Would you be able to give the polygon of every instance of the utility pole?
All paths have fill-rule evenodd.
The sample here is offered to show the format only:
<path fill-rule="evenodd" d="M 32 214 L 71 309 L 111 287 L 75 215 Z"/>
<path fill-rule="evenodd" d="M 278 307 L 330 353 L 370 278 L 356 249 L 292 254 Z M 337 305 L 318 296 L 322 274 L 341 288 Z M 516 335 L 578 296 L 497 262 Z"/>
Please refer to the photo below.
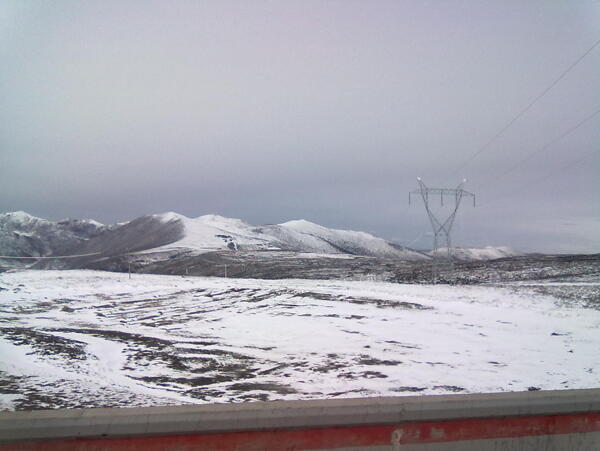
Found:
<path fill-rule="evenodd" d="M 131 279 L 131 258 L 130 249 L 128 248 L 127 247 L 128 265 L 128 278 Z"/>
<path fill-rule="evenodd" d="M 451 248 L 451 238 L 450 234 L 460 204 L 463 197 L 469 196 L 473 198 L 473 207 L 475 207 L 475 195 L 462 189 L 467 180 L 465 178 L 455 189 L 443 188 L 431 188 L 427 187 L 420 177 L 418 177 L 419 189 L 409 192 L 409 206 L 411 203 L 411 195 L 416 194 L 420 195 L 424 203 L 427 214 L 434 233 L 432 253 L 432 274 L 433 282 L 436 282 L 441 270 L 440 266 L 444 261 L 452 270 L 453 262 Z M 430 206 L 431 198 L 436 198 L 439 194 L 440 201 L 440 205 L 444 206 L 444 197 L 447 196 L 454 200 L 453 209 L 446 219 L 443 221 L 435 215 Z M 446 248 L 446 255 L 442 257 L 440 249 L 443 240 Z"/>

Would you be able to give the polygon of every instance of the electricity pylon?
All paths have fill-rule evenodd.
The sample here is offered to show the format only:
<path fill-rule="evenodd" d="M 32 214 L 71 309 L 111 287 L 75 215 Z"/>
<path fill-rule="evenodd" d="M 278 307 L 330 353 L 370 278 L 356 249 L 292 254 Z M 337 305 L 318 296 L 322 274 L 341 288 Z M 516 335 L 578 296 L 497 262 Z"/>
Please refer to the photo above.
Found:
<path fill-rule="evenodd" d="M 437 279 L 444 259 L 451 269 L 453 265 L 451 247 L 451 238 L 450 234 L 458 210 L 463 197 L 470 196 L 473 198 L 473 205 L 475 208 L 475 195 L 463 189 L 466 179 L 463 180 L 456 189 L 440 188 L 431 188 L 427 187 L 420 177 L 418 177 L 419 189 L 409 192 L 409 206 L 411 203 L 411 194 L 418 194 L 422 197 L 434 234 L 434 238 L 432 252 L 432 261 L 433 265 L 432 270 L 434 283 Z M 430 199 L 438 194 L 440 198 L 440 205 L 444 206 L 444 196 L 449 196 L 454 199 L 454 207 L 448 217 L 443 221 L 435 215 L 430 207 Z M 446 249 L 446 255 L 441 255 L 440 246 L 443 239 Z"/>

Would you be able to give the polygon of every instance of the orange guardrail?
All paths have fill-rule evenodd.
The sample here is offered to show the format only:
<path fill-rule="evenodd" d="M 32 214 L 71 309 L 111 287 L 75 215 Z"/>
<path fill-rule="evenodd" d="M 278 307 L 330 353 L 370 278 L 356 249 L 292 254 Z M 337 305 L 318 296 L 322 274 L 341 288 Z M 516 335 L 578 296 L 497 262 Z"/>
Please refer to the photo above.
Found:
<path fill-rule="evenodd" d="M 367 449 L 412 450 L 427 449 L 478 450 L 515 449 L 600 450 L 600 389 L 465 395 L 424 396 L 307 401 L 290 401 L 194 406 L 112 409 L 83 409 L 0 413 L 0 451 L 18 451 L 179 450 L 280 450 Z"/>

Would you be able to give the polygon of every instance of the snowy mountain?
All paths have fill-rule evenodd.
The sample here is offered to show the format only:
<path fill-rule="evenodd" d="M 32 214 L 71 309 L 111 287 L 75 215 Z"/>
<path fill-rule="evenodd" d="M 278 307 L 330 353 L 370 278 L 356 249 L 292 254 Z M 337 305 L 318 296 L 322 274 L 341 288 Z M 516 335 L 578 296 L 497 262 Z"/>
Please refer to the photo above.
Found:
<path fill-rule="evenodd" d="M 69 260 L 67 267 L 85 267 L 92 263 L 124 255 L 130 252 L 159 255 L 158 260 L 190 252 L 196 255 L 216 251 L 285 251 L 305 254 L 365 256 L 411 260 L 425 260 L 429 257 L 421 253 L 400 247 L 367 233 L 327 228 L 304 220 L 292 221 L 282 224 L 255 226 L 238 219 L 227 218 L 216 215 L 207 215 L 191 218 L 172 212 L 143 216 L 130 221 L 111 225 L 104 225 L 92 220 L 74 220 L 70 219 L 54 222 L 32 216 L 24 212 L 0 214 L 0 255 L 20 257 L 40 257 L 91 254 L 96 256 Z M 27 264 L 35 263 L 36 267 L 65 267 L 64 262 L 57 260 L 37 262 L 28 259 Z M 9 266 L 22 263 L 12 260 Z M 2 266 L 7 267 L 5 259 Z"/>
<path fill-rule="evenodd" d="M 332 254 L 343 254 L 415 260 L 428 259 L 424 255 L 415 251 L 396 247 L 383 239 L 364 232 L 331 229 L 303 220 L 291 221 L 276 225 L 253 226 L 238 219 L 225 218 L 217 215 L 207 215 L 192 219 L 172 212 L 154 216 L 164 223 L 179 222 L 183 227 L 183 233 L 180 239 L 167 245 L 162 249 L 184 248 L 202 252 L 218 250 L 277 250 L 307 253 Z"/>
<path fill-rule="evenodd" d="M 180 238 L 162 247 L 162 250 L 175 249 L 188 249 L 200 252 L 206 252 L 218 250 L 272 250 L 281 248 L 274 243 L 273 238 L 257 230 L 252 226 L 238 219 L 227 218 L 217 215 L 206 215 L 195 218 L 191 218 L 172 212 L 152 216 L 166 225 L 177 223 L 183 228 Z"/>
<path fill-rule="evenodd" d="M 69 249 L 103 232 L 107 227 L 94 220 L 65 219 L 57 222 L 50 221 L 36 217 L 22 211 L 0 214 L 0 254 L 23 257 L 34 256 L 60 255 Z"/>
<path fill-rule="evenodd" d="M 394 258 L 399 258 L 411 260 L 420 260 L 424 259 L 424 255 L 412 250 L 398 247 L 382 239 L 365 232 L 361 232 L 346 230 L 329 229 L 305 220 L 296 220 L 281 224 L 280 227 L 293 232 L 304 237 L 312 237 L 330 246 L 341 253 L 370 256 Z"/>
<path fill-rule="evenodd" d="M 0 269 L 28 266 L 34 268 L 90 268 L 123 271 L 129 266 L 127 254 L 134 253 L 137 269 L 154 265 L 149 271 L 169 273 L 180 273 L 191 265 L 198 267 L 198 261 L 188 262 L 187 258 L 217 252 L 231 260 L 220 264 L 241 264 L 240 258 L 244 258 L 244 265 L 248 266 L 248 258 L 272 259 L 272 266 L 282 266 L 274 261 L 291 253 L 296 258 L 306 258 L 367 257 L 400 261 L 428 261 L 432 256 L 394 244 L 365 232 L 333 229 L 304 220 L 294 220 L 279 224 L 255 226 L 241 220 L 214 215 L 207 215 L 191 218 L 172 212 L 142 216 L 130 221 L 106 226 L 93 220 L 76 220 L 70 219 L 54 222 L 32 216 L 24 212 L 0 213 L 0 255 L 19 257 L 40 257 L 86 255 L 78 258 L 30 260 L 0 259 Z M 490 247 L 482 249 L 457 249 L 452 252 L 457 259 L 466 261 L 483 260 L 520 255 L 511 249 Z"/>

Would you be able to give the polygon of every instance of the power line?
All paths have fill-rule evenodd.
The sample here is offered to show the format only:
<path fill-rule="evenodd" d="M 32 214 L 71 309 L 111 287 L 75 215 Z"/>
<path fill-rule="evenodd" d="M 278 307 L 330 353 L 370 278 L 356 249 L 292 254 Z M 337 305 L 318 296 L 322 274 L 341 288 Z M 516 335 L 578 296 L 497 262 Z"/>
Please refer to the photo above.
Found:
<path fill-rule="evenodd" d="M 75 258 L 103 254 L 103 252 L 97 252 L 91 253 L 72 255 L 60 256 L 4 256 L 0 255 L 0 259 L 50 259 L 71 258 Z M 121 254 L 111 255 L 108 257 L 113 258 L 134 255 L 143 255 L 149 253 L 148 250 L 141 250 L 143 251 L 131 252 L 127 251 L 127 252 Z"/>
<path fill-rule="evenodd" d="M 508 174 L 512 172 L 525 162 L 528 161 L 536 155 L 544 151 L 557 142 L 561 140 L 578 129 L 600 113 L 600 109 L 578 122 L 578 123 L 544 145 L 530 153 L 520 160 L 515 164 L 487 183 L 478 186 L 478 190 L 484 186 L 488 186 L 498 181 Z"/>
<path fill-rule="evenodd" d="M 502 201 L 515 194 L 521 194 L 525 191 L 548 180 L 557 174 L 562 174 L 579 165 L 592 156 L 596 154 L 600 153 L 600 149 L 596 149 L 583 155 L 579 158 L 568 163 L 562 165 L 558 168 L 543 176 L 522 185 L 518 189 L 502 193 L 502 195 L 498 198 Z"/>
<path fill-rule="evenodd" d="M 484 151 L 501 136 L 521 117 L 536 103 L 543 97 L 557 84 L 597 46 L 600 44 L 600 38 L 595 43 L 580 56 L 565 70 L 547 87 L 524 108 L 515 116 L 498 132 L 472 155 L 455 171 L 454 175 L 463 169 L 473 160 Z"/>
<path fill-rule="evenodd" d="M 0 258 L 5 259 L 51 259 L 70 258 L 74 258 L 88 256 L 101 254 L 101 252 L 97 252 L 95 253 L 81 254 L 77 255 L 59 256 L 0 256 Z"/>
<path fill-rule="evenodd" d="M 600 150 L 595 150 L 587 153 L 578 159 L 571 162 L 562 166 L 557 170 L 555 170 L 545 175 L 522 186 L 519 190 L 514 192 L 522 192 L 522 191 L 543 182 L 547 180 L 556 174 L 563 173 L 568 170 L 580 164 L 595 154 L 599 153 Z"/>

